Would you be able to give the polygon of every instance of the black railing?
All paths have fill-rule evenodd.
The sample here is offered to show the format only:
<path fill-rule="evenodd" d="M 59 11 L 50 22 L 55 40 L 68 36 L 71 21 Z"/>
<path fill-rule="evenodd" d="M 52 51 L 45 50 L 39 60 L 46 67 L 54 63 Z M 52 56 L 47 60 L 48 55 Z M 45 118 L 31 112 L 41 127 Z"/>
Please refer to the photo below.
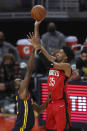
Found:
<path fill-rule="evenodd" d="M 23 18 L 28 19 L 26 18 L 31 18 L 30 13 L 30 11 L 34 5 L 40 4 L 44 6 L 45 7 L 47 12 L 47 16 L 45 17 L 50 18 L 87 18 L 87 0 L 20 0 L 20 2 L 16 0 L 15 2 L 12 0 L 0 0 L 0 20 L 3 19 L 19 19 Z"/>

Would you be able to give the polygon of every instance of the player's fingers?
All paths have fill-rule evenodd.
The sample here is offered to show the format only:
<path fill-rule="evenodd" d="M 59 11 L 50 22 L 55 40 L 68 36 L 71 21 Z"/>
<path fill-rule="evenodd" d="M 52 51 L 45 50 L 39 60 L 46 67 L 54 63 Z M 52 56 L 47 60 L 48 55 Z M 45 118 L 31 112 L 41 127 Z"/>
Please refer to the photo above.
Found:
<path fill-rule="evenodd" d="M 33 37 L 31 33 L 29 32 L 28 36 L 27 34 L 28 39 L 32 39 L 32 37 Z"/>
<path fill-rule="evenodd" d="M 30 39 L 29 33 L 28 35 L 27 33 L 27 38 Z"/>
<path fill-rule="evenodd" d="M 32 40 L 33 35 L 32 37 L 32 33 L 29 32 L 29 35 Z"/>
<path fill-rule="evenodd" d="M 29 36 L 28 34 L 26 39 L 31 43 L 32 43 L 32 41 L 30 37 Z"/>
<path fill-rule="evenodd" d="M 32 36 L 30 32 L 29 32 L 27 36 L 29 38 L 27 39 L 32 39 Z"/>
<path fill-rule="evenodd" d="M 32 36 L 34 36 L 34 32 L 32 32 Z"/>

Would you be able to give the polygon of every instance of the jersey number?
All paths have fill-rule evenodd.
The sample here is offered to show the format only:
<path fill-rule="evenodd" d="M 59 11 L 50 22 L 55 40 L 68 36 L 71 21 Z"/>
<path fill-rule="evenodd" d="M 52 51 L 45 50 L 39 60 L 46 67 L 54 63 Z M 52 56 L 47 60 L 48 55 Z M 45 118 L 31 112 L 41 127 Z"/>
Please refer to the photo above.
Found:
<path fill-rule="evenodd" d="M 49 80 L 49 86 L 52 86 L 52 88 L 55 84 L 55 80 L 52 76 Z"/>

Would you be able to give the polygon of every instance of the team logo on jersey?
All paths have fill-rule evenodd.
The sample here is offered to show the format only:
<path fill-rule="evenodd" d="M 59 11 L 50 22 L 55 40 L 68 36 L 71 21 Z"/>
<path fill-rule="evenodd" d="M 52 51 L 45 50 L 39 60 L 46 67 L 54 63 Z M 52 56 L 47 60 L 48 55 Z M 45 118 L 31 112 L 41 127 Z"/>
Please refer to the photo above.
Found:
<path fill-rule="evenodd" d="M 49 77 L 50 75 L 59 77 L 59 71 L 55 70 L 50 70 L 49 73 Z"/>
<path fill-rule="evenodd" d="M 54 87 L 56 82 L 56 81 L 54 77 L 54 76 L 59 77 L 59 71 L 55 70 L 50 70 L 49 72 L 49 76 L 51 76 L 47 79 L 49 79 L 49 86 Z"/>

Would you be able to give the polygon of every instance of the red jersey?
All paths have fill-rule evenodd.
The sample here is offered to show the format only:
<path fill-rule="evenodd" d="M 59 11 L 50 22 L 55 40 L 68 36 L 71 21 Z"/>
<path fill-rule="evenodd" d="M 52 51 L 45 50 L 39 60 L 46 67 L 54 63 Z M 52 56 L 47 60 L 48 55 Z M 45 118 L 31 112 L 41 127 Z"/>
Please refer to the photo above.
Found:
<path fill-rule="evenodd" d="M 66 77 L 64 72 L 62 70 L 54 69 L 56 68 L 52 68 L 49 70 L 48 83 L 48 87 L 49 91 L 51 89 L 52 94 L 51 95 L 52 100 L 55 101 L 56 101 L 63 98 L 64 82 L 65 78 Z"/>

